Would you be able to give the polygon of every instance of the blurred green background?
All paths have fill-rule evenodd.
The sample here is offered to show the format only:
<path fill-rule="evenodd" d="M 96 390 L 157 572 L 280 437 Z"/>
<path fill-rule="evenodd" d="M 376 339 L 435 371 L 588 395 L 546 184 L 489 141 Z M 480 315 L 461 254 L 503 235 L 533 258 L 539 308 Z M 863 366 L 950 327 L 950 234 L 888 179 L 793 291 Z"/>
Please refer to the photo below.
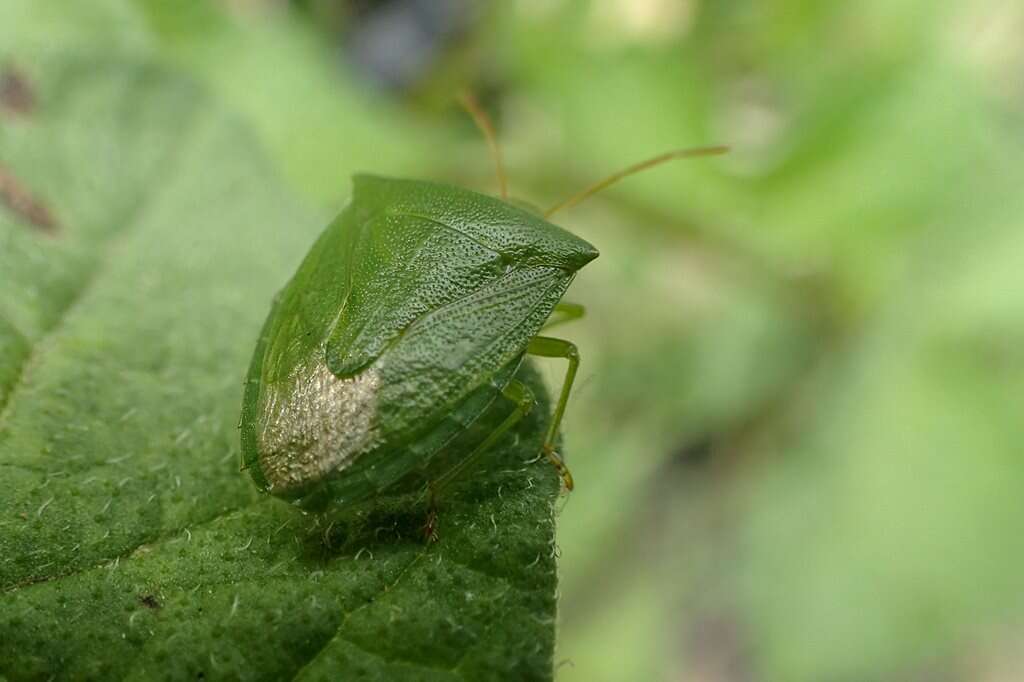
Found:
<path fill-rule="evenodd" d="M 579 487 L 562 502 L 558 680 L 1024 680 L 1024 290 L 1024 4 L 1008 1 L 868 0 L 861 2 L 646 0 L 475 2 L 468 0 L 135 0 L 130 15 L 96 0 L 88 13 L 100 31 L 118 23 L 118 42 L 158 38 L 160 58 L 185 68 L 250 122 L 290 183 L 327 216 L 345 203 L 353 171 L 446 180 L 487 192 L 497 191 L 486 146 L 454 98 L 464 85 L 476 91 L 498 126 L 514 195 L 544 206 L 631 162 L 679 146 L 731 144 L 730 156 L 673 163 L 634 177 L 560 216 L 558 222 L 598 245 L 602 257 L 580 274 L 568 298 L 588 306 L 587 319 L 562 329 L 582 350 L 581 378 L 564 427 L 567 453 Z M 555 362 L 544 368 L 555 382 L 564 368 Z"/>

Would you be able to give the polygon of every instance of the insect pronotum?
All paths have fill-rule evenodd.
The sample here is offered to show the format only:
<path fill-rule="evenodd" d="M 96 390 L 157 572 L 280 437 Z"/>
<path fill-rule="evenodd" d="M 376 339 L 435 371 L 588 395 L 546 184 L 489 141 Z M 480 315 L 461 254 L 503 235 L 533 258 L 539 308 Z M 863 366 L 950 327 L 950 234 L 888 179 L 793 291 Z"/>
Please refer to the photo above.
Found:
<path fill-rule="evenodd" d="M 490 121 L 470 95 L 462 101 L 487 138 L 497 167 L 501 199 L 434 182 L 355 175 L 351 201 L 319 237 L 290 281 L 276 297 L 255 348 L 246 383 L 241 418 L 242 465 L 262 490 L 312 509 L 343 509 L 387 490 L 411 474 L 421 473 L 435 492 L 454 479 L 529 412 L 535 401 L 529 387 L 514 377 L 526 354 L 567 360 L 568 368 L 541 448 L 570 490 L 574 481 L 554 445 L 580 360 L 575 344 L 541 333 L 552 325 L 583 316 L 583 306 L 560 301 L 578 270 L 599 255 L 592 245 L 548 221 L 549 217 L 628 175 L 672 158 L 723 153 L 724 147 L 706 147 L 666 153 L 612 175 L 542 214 L 508 197 L 505 177 Z M 505 419 L 458 455 L 438 455 L 497 401 L 508 401 Z"/>

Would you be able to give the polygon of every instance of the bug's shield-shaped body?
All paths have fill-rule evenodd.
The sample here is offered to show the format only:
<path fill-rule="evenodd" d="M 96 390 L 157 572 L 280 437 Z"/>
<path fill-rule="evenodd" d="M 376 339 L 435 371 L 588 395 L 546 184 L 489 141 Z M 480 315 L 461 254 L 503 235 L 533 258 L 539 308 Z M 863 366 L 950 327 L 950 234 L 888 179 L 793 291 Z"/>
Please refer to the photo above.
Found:
<path fill-rule="evenodd" d="M 317 241 L 290 282 L 277 297 L 259 339 L 249 371 L 242 413 L 243 462 L 260 488 L 287 498 L 328 498 L 338 506 L 371 497 L 414 470 L 427 470 L 440 451 L 486 410 L 517 369 L 531 338 L 537 334 L 579 269 L 598 254 L 590 244 L 528 212 L 494 198 L 443 184 L 356 175 L 352 201 Z"/>

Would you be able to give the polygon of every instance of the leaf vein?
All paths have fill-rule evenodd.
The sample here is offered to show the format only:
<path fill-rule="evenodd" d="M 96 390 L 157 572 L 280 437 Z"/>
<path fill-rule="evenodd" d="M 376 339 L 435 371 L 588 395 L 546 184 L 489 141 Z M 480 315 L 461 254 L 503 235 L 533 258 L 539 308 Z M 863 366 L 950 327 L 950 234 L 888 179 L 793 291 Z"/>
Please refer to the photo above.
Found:
<path fill-rule="evenodd" d="M 215 515 L 202 520 L 197 523 L 179 527 L 155 535 L 125 549 L 115 555 L 106 557 L 100 561 L 74 570 L 43 577 L 31 577 L 3 587 L 0 591 L 0 596 L 16 591 L 74 577 L 86 573 L 103 568 L 113 561 L 124 559 L 130 559 L 133 554 L 143 547 L 154 548 L 166 543 L 181 534 L 184 530 L 200 528 L 233 515 L 250 509 L 258 504 L 260 500 L 256 498 L 245 505 L 219 512 Z"/>
<path fill-rule="evenodd" d="M 145 184 L 133 207 L 128 211 L 120 229 L 102 241 L 98 249 L 101 253 L 95 266 L 85 276 L 78 286 L 76 291 L 58 311 L 54 320 L 31 346 L 25 358 L 19 363 L 14 381 L 6 395 L 0 395 L 0 436 L 6 430 L 12 406 L 18 393 L 25 389 L 32 367 L 40 363 L 43 350 L 61 331 L 74 312 L 89 296 L 106 272 L 110 270 L 114 255 L 122 244 L 132 235 L 140 222 L 139 218 L 168 185 L 166 178 L 173 177 L 186 145 L 178 143 L 170 148 L 159 179 Z M 192 109 L 192 119 L 182 126 L 182 130 L 193 130 L 198 116 L 198 110 Z"/>
<path fill-rule="evenodd" d="M 338 625 L 334 635 L 324 641 L 323 645 L 313 655 L 306 664 L 301 667 L 292 678 L 293 682 L 297 681 L 303 673 L 311 667 L 324 653 L 336 639 L 343 638 L 342 630 L 352 616 L 376 602 L 368 602 L 346 613 Z M 425 549 L 417 554 L 399 573 L 391 584 L 383 589 L 381 595 L 386 594 L 397 587 L 419 561 L 428 554 L 429 550 Z"/>

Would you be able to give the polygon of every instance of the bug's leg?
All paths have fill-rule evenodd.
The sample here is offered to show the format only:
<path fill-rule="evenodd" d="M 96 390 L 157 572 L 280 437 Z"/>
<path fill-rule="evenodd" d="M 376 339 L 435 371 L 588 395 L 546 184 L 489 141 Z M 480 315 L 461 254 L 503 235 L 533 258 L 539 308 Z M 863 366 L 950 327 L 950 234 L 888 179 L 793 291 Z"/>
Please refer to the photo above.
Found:
<path fill-rule="evenodd" d="M 459 463 L 434 482 L 430 487 L 431 497 L 434 498 L 440 490 L 455 480 L 468 468 L 477 461 L 482 454 L 491 447 L 510 429 L 532 410 L 535 403 L 535 398 L 531 390 L 520 381 L 513 379 L 502 391 L 503 395 L 516 404 L 515 409 L 478 445 Z"/>
<path fill-rule="evenodd" d="M 556 304 L 552 315 L 543 326 L 542 330 L 550 329 L 552 327 L 584 317 L 585 313 L 585 308 L 583 305 L 569 302 L 560 302 Z"/>
<path fill-rule="evenodd" d="M 561 476 L 567 490 L 572 490 L 574 486 L 573 478 L 563 459 L 554 449 L 554 444 L 568 401 L 571 390 L 579 366 L 579 355 L 576 346 L 568 341 L 551 337 L 535 336 L 527 346 L 527 353 L 541 357 L 562 358 L 568 360 L 568 367 L 555 410 L 544 440 L 543 451 Z"/>

